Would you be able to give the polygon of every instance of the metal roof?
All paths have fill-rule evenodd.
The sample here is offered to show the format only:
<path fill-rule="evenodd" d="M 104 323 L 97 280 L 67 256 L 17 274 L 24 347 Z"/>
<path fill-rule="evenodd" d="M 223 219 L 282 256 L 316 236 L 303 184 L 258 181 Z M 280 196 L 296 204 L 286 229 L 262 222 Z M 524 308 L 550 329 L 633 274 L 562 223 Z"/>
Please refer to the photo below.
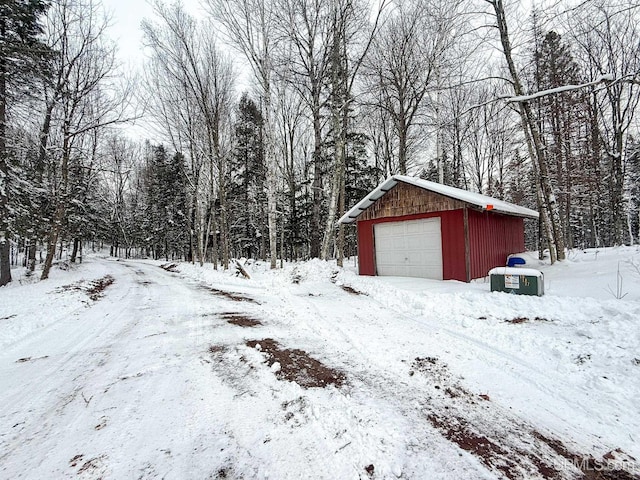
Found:
<path fill-rule="evenodd" d="M 349 224 L 355 221 L 360 214 L 383 196 L 400 182 L 406 183 L 433 192 L 470 204 L 485 210 L 489 210 L 505 214 L 528 218 L 536 219 L 540 216 L 536 211 L 484 195 L 429 181 L 413 177 L 399 175 L 395 175 L 390 177 L 367 195 L 351 209 L 347 212 L 339 219 L 339 223 Z"/>

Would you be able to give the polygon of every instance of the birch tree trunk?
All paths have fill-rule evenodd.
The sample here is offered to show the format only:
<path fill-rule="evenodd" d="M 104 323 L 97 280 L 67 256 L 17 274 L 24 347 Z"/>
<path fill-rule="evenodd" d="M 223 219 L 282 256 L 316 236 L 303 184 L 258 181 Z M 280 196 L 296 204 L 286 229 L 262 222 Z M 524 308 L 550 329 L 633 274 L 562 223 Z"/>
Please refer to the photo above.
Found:
<path fill-rule="evenodd" d="M 331 122 L 334 139 L 334 150 L 333 155 L 334 163 L 328 214 L 324 232 L 321 253 L 321 259 L 326 260 L 332 256 L 331 248 L 335 240 L 335 222 L 338 209 L 345 168 L 345 156 L 346 130 L 348 126 L 348 116 L 347 121 L 343 121 L 348 109 L 348 94 L 347 90 L 348 60 L 346 56 L 346 34 L 345 30 L 347 18 L 341 8 L 336 8 L 333 13 L 332 36 L 332 43 L 330 60 L 331 70 Z"/>
<path fill-rule="evenodd" d="M 274 4 L 266 0 L 204 0 L 212 15 L 225 26 L 230 42 L 246 57 L 258 83 L 262 100 L 266 172 L 270 265 L 272 269 L 277 268 L 277 211 L 278 165 L 275 153 L 272 96 L 271 86 L 274 68 L 273 64 L 274 20 Z"/>
<path fill-rule="evenodd" d="M 11 282 L 10 255 L 10 245 L 8 231 L 8 157 L 6 147 L 6 77 L 5 59 L 0 57 L 0 286 L 3 286 Z"/>
<path fill-rule="evenodd" d="M 277 174 L 277 163 L 273 138 L 273 129 L 271 109 L 271 89 L 270 80 L 265 79 L 264 90 L 264 131 L 266 170 L 267 198 L 268 225 L 269 239 L 270 263 L 270 268 L 273 269 L 277 268 L 277 187 L 278 183 Z"/>
<path fill-rule="evenodd" d="M 311 184 L 312 202 L 309 238 L 310 257 L 315 258 L 320 257 L 322 237 L 322 205 L 324 197 L 325 163 L 324 154 L 323 121 L 324 91 L 326 87 L 326 74 L 329 62 L 330 44 L 330 2 L 323 0 L 276 0 L 278 8 L 276 13 L 278 28 L 294 48 L 283 52 L 283 59 L 279 62 L 285 66 L 282 73 L 283 80 L 294 86 L 308 108 L 313 130 L 313 151 L 312 155 L 313 179 Z"/>
<path fill-rule="evenodd" d="M 525 132 L 525 136 L 529 153 L 537 166 L 543 203 L 547 211 L 550 228 L 548 242 L 556 254 L 552 253 L 552 262 L 565 259 L 564 241 L 560 226 L 560 215 L 558 206 L 554 195 L 549 176 L 549 171 L 544 148 L 542 144 L 538 125 L 533 114 L 530 104 L 526 101 L 518 102 L 518 110 Z M 512 49 L 508 31 L 505 12 L 502 0 L 486 0 L 494 9 L 504 55 L 512 81 L 515 95 L 520 96 L 524 94 L 524 90 L 512 56 Z"/>
<path fill-rule="evenodd" d="M 353 100 L 352 95 L 353 87 L 359 71 L 378 31 L 382 13 L 388 4 L 387 0 L 379 2 L 375 19 L 366 37 L 361 51 L 355 59 L 350 59 L 349 55 L 351 46 L 347 44 L 349 40 L 348 30 L 357 28 L 357 13 L 352 3 L 347 0 L 333 0 L 332 5 L 332 40 L 330 56 L 331 80 L 331 118 L 334 140 L 334 171 L 329 202 L 329 207 L 321 251 L 321 259 L 326 260 L 331 256 L 330 250 L 334 243 L 339 243 L 335 237 L 337 214 L 340 210 L 340 198 L 345 196 L 345 175 L 346 167 L 345 150 L 350 119 L 349 115 Z M 342 248 L 336 248 L 337 256 L 342 255 Z"/>
<path fill-rule="evenodd" d="M 55 207 L 55 211 L 47 239 L 47 253 L 43 267 L 43 271 L 41 275 L 41 280 L 48 279 L 55 255 L 56 245 L 62 230 L 62 226 L 66 211 L 66 201 L 68 186 L 69 161 L 71 150 L 71 141 L 69 129 L 69 123 L 67 119 L 63 132 L 64 137 L 61 155 L 62 155 L 60 169 L 61 178 L 60 183 L 54 195 Z"/>

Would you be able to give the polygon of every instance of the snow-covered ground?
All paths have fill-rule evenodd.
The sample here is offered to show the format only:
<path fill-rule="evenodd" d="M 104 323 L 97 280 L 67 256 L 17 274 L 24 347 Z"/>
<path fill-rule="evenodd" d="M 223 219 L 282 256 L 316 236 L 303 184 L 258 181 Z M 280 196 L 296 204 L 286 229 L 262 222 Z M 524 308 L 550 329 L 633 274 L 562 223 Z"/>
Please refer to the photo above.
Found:
<path fill-rule="evenodd" d="M 489 283 L 357 276 L 352 262 L 344 269 L 316 260 L 270 271 L 264 262 L 248 265 L 251 280 L 185 263 L 166 270 L 158 267 L 165 262 L 114 259 L 96 255 L 66 271 L 55 269 L 47 282 L 30 281 L 15 271 L 16 281 L 0 290 L 0 478 L 185 479 L 225 478 L 262 479 L 347 479 L 640 478 L 640 424 L 640 250 L 636 246 L 571 252 L 567 261 L 550 266 L 528 255 L 528 266 L 545 272 L 545 296 L 531 297 L 489 292 Z"/>

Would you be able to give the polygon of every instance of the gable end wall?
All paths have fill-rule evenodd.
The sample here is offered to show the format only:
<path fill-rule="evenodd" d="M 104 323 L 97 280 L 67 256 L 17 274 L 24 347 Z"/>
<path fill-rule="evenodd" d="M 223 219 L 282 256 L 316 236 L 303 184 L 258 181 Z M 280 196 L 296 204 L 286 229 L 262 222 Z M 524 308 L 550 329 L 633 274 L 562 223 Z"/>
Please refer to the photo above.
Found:
<path fill-rule="evenodd" d="M 389 217 L 396 217 L 462 209 L 466 205 L 462 202 L 406 183 L 400 182 L 392 188 L 381 198 L 374 203 L 359 216 L 357 220 L 362 221 L 372 220 Z"/>

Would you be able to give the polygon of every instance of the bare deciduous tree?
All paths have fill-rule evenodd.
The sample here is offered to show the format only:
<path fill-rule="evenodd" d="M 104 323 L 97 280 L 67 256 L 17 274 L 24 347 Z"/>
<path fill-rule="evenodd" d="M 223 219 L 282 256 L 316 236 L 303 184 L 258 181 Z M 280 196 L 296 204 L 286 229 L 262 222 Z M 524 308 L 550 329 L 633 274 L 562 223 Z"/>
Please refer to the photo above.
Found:
<path fill-rule="evenodd" d="M 312 190 L 313 200 L 310 231 L 310 257 L 319 257 L 321 246 L 321 210 L 325 170 L 324 142 L 322 110 L 326 102 L 326 76 L 329 68 L 330 40 L 330 3 L 322 0 L 278 0 L 277 5 L 277 27 L 290 48 L 282 48 L 277 52 L 283 78 L 294 86 L 306 105 L 313 129 L 313 173 Z"/>
<path fill-rule="evenodd" d="M 550 250 L 552 262 L 565 259 L 564 240 L 560 226 L 560 215 L 556 199 L 551 185 L 545 149 L 542 142 L 538 124 L 531 106 L 528 100 L 518 101 L 518 108 L 529 154 L 534 161 L 538 174 L 541 203 L 546 212 L 541 212 L 546 224 L 545 229 Z M 515 95 L 521 98 L 525 93 L 523 84 L 512 54 L 512 46 L 508 28 L 505 9 L 502 0 L 485 0 L 492 7 L 500 37 L 500 41 Z"/>
<path fill-rule="evenodd" d="M 221 234 L 221 258 L 224 269 L 229 267 L 229 246 L 227 210 L 227 195 L 230 116 L 233 86 L 235 77 L 231 61 L 218 47 L 210 24 L 199 24 L 178 5 L 166 7 L 158 1 L 155 5 L 155 11 L 162 24 L 156 25 L 148 21 L 142 22 L 146 40 L 153 52 L 152 67 L 148 82 L 155 95 L 152 111 L 172 139 L 175 148 L 180 152 L 184 147 L 190 152 L 191 166 L 187 174 L 191 188 L 191 204 L 196 218 L 195 225 L 198 255 L 201 265 L 204 260 L 209 236 L 218 229 Z M 213 259 L 215 269 L 218 262 L 218 248 L 214 242 Z M 219 206 L 218 216 L 214 205 L 217 198 Z"/>
<path fill-rule="evenodd" d="M 632 126 L 640 100 L 640 50 L 637 45 L 640 34 L 640 6 L 622 2 L 589 2 L 580 10 L 573 12 L 569 20 L 573 37 L 579 46 L 582 59 L 593 78 L 604 76 L 609 78 L 604 89 L 595 86 L 591 88 L 594 106 L 599 120 L 599 138 L 608 162 L 609 214 L 613 226 L 612 243 L 619 245 L 624 243 L 624 238 L 626 221 L 624 191 L 624 183 L 628 133 Z"/>
<path fill-rule="evenodd" d="M 56 52 L 53 58 L 54 83 L 46 98 L 45 116 L 41 133 L 41 154 L 46 156 L 51 176 L 50 187 L 54 212 L 47 239 L 47 253 L 41 279 L 47 279 L 52 265 L 57 242 L 63 229 L 71 196 L 69 175 L 72 162 L 81 162 L 88 152 L 82 148 L 92 142 L 84 142 L 86 136 L 95 136 L 97 130 L 124 121 L 127 104 L 126 99 L 127 92 L 116 92 L 113 76 L 116 67 L 115 48 L 104 36 L 108 21 L 101 13 L 94 0 L 60 0 L 52 6 L 48 17 L 47 32 L 51 49 Z"/>
<path fill-rule="evenodd" d="M 230 41 L 247 59 L 257 81 L 258 85 L 263 116 L 266 172 L 270 262 L 271 268 L 275 269 L 277 265 L 277 197 L 278 181 L 274 139 L 272 86 L 274 72 L 275 4 L 267 0 L 206 0 L 206 4 L 213 16 L 224 25 Z"/>
<path fill-rule="evenodd" d="M 429 92 L 433 93 L 435 98 L 441 81 L 451 60 L 447 55 L 447 51 L 455 40 L 454 32 L 459 21 L 462 1 L 446 2 L 438 0 L 429 0 L 428 2 L 414 1 L 400 3 L 396 8 L 390 11 L 384 26 L 376 37 L 371 52 L 366 61 L 366 71 L 367 83 L 374 92 L 378 92 L 376 106 L 385 111 L 392 121 L 397 142 L 397 163 L 398 173 L 405 175 L 407 171 L 413 130 L 416 124 L 425 113 L 426 104 L 431 100 L 432 114 L 434 108 L 439 108 L 434 98 L 429 99 Z"/>
<path fill-rule="evenodd" d="M 345 211 L 344 199 L 345 181 L 345 153 L 346 139 L 350 123 L 350 111 L 354 104 L 354 86 L 367 55 L 380 28 L 383 13 L 389 4 L 388 0 L 378 1 L 372 23 L 369 19 L 370 5 L 357 3 L 350 0 L 337 0 L 331 3 L 331 32 L 329 78 L 330 129 L 333 137 L 333 177 L 331 183 L 327 219 L 322 243 L 321 258 L 326 259 L 332 257 L 331 247 L 335 244 L 335 254 L 339 266 L 342 266 L 344 245 L 344 224 L 339 225 L 337 239 L 335 233 L 337 214 Z"/>

